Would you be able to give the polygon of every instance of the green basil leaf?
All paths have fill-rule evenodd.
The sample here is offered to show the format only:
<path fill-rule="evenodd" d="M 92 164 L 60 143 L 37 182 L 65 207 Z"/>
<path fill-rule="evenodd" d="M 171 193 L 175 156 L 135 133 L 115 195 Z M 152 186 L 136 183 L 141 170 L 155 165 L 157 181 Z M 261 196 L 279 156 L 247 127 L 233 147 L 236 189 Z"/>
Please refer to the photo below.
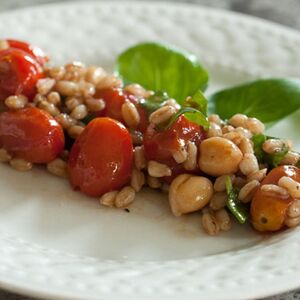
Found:
<path fill-rule="evenodd" d="M 125 84 L 134 83 L 138 83 L 148 90 L 159 91 L 166 91 L 170 97 L 176 99 L 180 105 L 185 101 L 186 97 L 195 94 L 198 89 L 205 90 L 208 82 L 208 73 L 201 65 L 196 57 L 190 53 L 153 42 L 145 42 L 134 46 L 126 50 L 118 56 L 116 66 L 116 74 L 124 80 Z"/>
<path fill-rule="evenodd" d="M 250 117 L 255 117 L 265 123 L 271 123 L 279 120 L 294 112 L 300 108 L 300 79 L 262 79 L 239 86 L 227 89 L 213 94 L 210 98 L 210 110 L 214 113 L 219 114 L 223 119 L 227 119 L 237 113 L 247 114 Z"/>
<path fill-rule="evenodd" d="M 179 110 L 171 117 L 169 121 L 165 127 L 167 129 L 171 127 L 172 125 L 179 117 L 180 116 L 184 114 L 185 117 L 190 121 L 197 124 L 197 125 L 202 126 L 206 131 L 209 127 L 209 122 L 207 118 L 203 113 L 196 109 L 191 107 L 184 107 Z"/>
<path fill-rule="evenodd" d="M 300 168 L 300 158 L 296 164 L 296 167 Z"/>
<path fill-rule="evenodd" d="M 153 95 L 146 99 L 141 99 L 141 101 L 139 103 L 142 107 L 150 113 L 151 113 L 161 107 L 164 103 L 166 101 L 170 98 L 167 93 L 159 91 L 158 91 L 153 94 Z"/>
<path fill-rule="evenodd" d="M 267 153 L 263 151 L 263 145 L 266 140 L 273 139 L 279 139 L 277 138 L 268 136 L 261 134 L 257 134 L 252 137 L 253 144 L 254 148 L 254 152 L 257 158 L 260 163 L 267 163 L 270 168 L 274 168 L 277 167 L 286 155 L 288 153 L 289 149 L 287 145 L 284 145 L 281 150 L 275 153 L 271 154 Z"/>
<path fill-rule="evenodd" d="M 262 148 L 262 147 L 264 143 L 267 139 L 267 138 L 265 135 L 261 134 L 257 134 L 252 137 L 253 146 L 254 150 L 254 153 L 260 163 L 264 163 L 264 159 L 265 153 Z"/>
<path fill-rule="evenodd" d="M 239 201 L 238 198 L 238 190 L 233 188 L 231 178 L 227 175 L 226 182 L 226 189 L 228 198 L 226 204 L 227 206 L 230 211 L 238 221 L 239 223 L 244 224 L 247 220 L 249 216 L 249 208 L 246 204 Z"/>
<path fill-rule="evenodd" d="M 183 105 L 186 106 L 192 107 L 200 111 L 206 116 L 207 116 L 208 110 L 208 101 L 207 99 L 201 91 L 202 90 L 198 90 L 192 97 L 187 97 Z"/>

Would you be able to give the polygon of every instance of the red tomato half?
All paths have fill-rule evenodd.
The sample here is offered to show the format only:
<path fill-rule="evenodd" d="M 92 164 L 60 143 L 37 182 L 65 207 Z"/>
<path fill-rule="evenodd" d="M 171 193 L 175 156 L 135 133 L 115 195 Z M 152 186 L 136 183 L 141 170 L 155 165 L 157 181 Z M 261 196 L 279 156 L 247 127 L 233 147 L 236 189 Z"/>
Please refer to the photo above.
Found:
<path fill-rule="evenodd" d="M 8 39 L 6 40 L 11 48 L 15 48 L 20 49 L 24 51 L 28 54 L 32 56 L 40 65 L 42 65 L 48 61 L 48 57 L 45 54 L 40 48 L 33 46 L 28 43 L 22 41 L 10 39 Z"/>
<path fill-rule="evenodd" d="M 117 121 L 109 118 L 96 118 L 90 122 L 75 142 L 71 150 L 69 160 L 69 164 L 70 182 L 73 187 L 90 196 L 100 196 L 109 191 L 119 189 L 123 186 L 128 183 L 131 174 L 133 158 L 133 147 L 131 137 L 125 127 Z"/>
<path fill-rule="evenodd" d="M 156 129 L 154 125 L 150 124 L 147 129 L 144 136 L 144 141 L 145 155 L 148 160 L 154 160 L 167 165 L 172 169 L 172 178 L 176 175 L 181 173 L 186 172 L 181 165 L 180 165 L 174 160 L 173 155 L 174 153 L 187 145 L 188 141 L 194 142 L 197 146 L 205 137 L 205 133 L 203 129 L 198 125 L 189 121 L 182 115 L 177 120 L 169 129 L 165 130 L 160 130 Z"/>
<path fill-rule="evenodd" d="M 64 134 L 62 128 L 53 117 L 44 111 L 36 108 L 31 107 L 20 110 L 4 112 L 0 114 L 0 143 L 2 147 L 6 149 L 9 153 L 33 163 L 46 163 L 51 161 L 57 157 L 64 149 Z"/>
<path fill-rule="evenodd" d="M 22 50 L 11 48 L 1 51 L 0 52 L 0 101 L 6 98 L 11 95 L 25 94 L 24 95 L 31 99 L 35 96 L 36 90 L 35 85 L 38 79 L 39 79 L 43 76 L 41 67 L 32 57 Z"/>
<path fill-rule="evenodd" d="M 135 105 L 139 113 L 140 117 L 140 124 L 137 129 L 139 131 L 144 132 L 148 124 L 148 120 L 146 112 L 140 107 L 136 98 L 132 95 L 126 93 L 120 88 L 106 88 L 108 89 L 97 90 L 95 97 L 102 98 L 105 102 L 106 106 L 104 110 L 98 116 L 106 116 L 122 122 L 124 125 L 124 121 L 122 115 L 122 105 L 127 101 L 129 101 Z"/>

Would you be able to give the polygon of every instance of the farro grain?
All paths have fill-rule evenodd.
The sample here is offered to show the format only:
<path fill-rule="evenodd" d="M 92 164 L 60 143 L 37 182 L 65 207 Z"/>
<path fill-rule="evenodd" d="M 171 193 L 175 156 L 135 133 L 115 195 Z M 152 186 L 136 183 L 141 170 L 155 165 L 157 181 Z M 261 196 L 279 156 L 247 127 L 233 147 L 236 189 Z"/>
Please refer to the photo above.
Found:
<path fill-rule="evenodd" d="M 234 127 L 230 125 L 226 125 L 222 127 L 222 134 L 226 134 L 230 132 L 234 131 Z"/>
<path fill-rule="evenodd" d="M 225 133 L 223 136 L 223 138 L 225 138 L 233 142 L 234 144 L 239 145 L 244 138 L 244 137 L 241 133 L 234 131 L 230 131 L 232 132 Z"/>
<path fill-rule="evenodd" d="M 226 193 L 224 192 L 217 192 L 216 194 L 215 192 L 211 199 L 209 204 L 210 208 L 214 210 L 218 210 L 225 207 L 228 197 Z"/>
<path fill-rule="evenodd" d="M 208 137 L 222 136 L 222 130 L 220 126 L 221 125 L 215 124 L 217 123 L 210 122 L 210 126 L 207 132 L 207 137 L 210 138 Z"/>
<path fill-rule="evenodd" d="M 220 229 L 219 225 L 214 214 L 206 210 L 203 210 L 203 213 L 201 219 L 201 223 L 203 228 L 206 232 L 207 233 L 212 236 L 216 235 L 219 233 Z"/>
<path fill-rule="evenodd" d="M 226 174 L 228 175 L 223 175 L 216 178 L 214 185 L 214 190 L 217 192 L 221 192 L 226 191 L 226 181 L 228 176 L 230 177 L 232 182 L 235 180 L 235 175 L 233 174 Z"/>
<path fill-rule="evenodd" d="M 128 101 L 123 104 L 121 108 L 122 116 L 126 124 L 131 128 L 135 128 L 139 125 L 140 121 L 140 116 L 137 109 L 134 104 Z"/>
<path fill-rule="evenodd" d="M 144 173 L 134 168 L 132 171 L 131 178 L 131 187 L 136 191 L 134 192 L 139 192 L 144 184 L 145 184 L 145 177 Z"/>
<path fill-rule="evenodd" d="M 281 187 L 286 189 L 290 195 L 291 197 L 296 198 L 294 199 L 300 198 L 300 183 L 291 178 L 287 176 L 284 176 L 279 179 L 278 184 Z"/>
<path fill-rule="evenodd" d="M 249 153 L 252 154 L 254 153 L 253 144 L 253 143 L 250 139 L 243 137 L 245 138 L 242 138 L 238 146 L 243 154 Z"/>
<path fill-rule="evenodd" d="M 265 178 L 268 170 L 269 169 L 265 168 L 251 173 L 247 176 L 247 180 L 248 182 L 254 180 L 256 180 L 260 182 Z"/>
<path fill-rule="evenodd" d="M 59 115 L 60 113 L 59 109 L 53 104 L 46 101 L 42 101 L 38 103 L 38 106 L 41 110 L 42 109 L 46 111 L 51 115 L 55 117 Z"/>
<path fill-rule="evenodd" d="M 111 191 L 106 193 L 100 197 L 100 204 L 106 206 L 110 207 L 114 207 L 114 206 L 118 192 L 119 191 Z"/>
<path fill-rule="evenodd" d="M 86 81 L 87 81 L 95 85 L 97 85 L 103 78 L 107 76 L 107 75 L 103 68 L 92 66 L 87 68 L 85 76 Z"/>
<path fill-rule="evenodd" d="M 51 91 L 54 86 L 56 82 L 54 79 L 50 78 L 41 78 L 43 79 L 39 79 L 36 84 L 37 92 L 42 95 L 46 95 Z"/>
<path fill-rule="evenodd" d="M 75 96 L 79 91 L 79 84 L 72 81 L 62 80 L 56 82 L 54 89 L 62 95 L 65 96 Z"/>
<path fill-rule="evenodd" d="M 240 163 L 239 167 L 241 172 L 246 176 L 254 172 L 259 170 L 259 167 L 257 159 L 255 155 L 250 153 L 246 153 Z"/>
<path fill-rule="evenodd" d="M 256 180 L 251 180 L 253 181 L 250 181 L 245 185 L 242 187 L 239 193 L 238 197 L 241 202 L 246 203 L 250 202 L 252 199 L 257 189 L 260 185 L 260 182 Z"/>
<path fill-rule="evenodd" d="M 19 158 L 12 158 L 9 162 L 11 166 L 15 169 L 19 171 L 28 171 L 32 169 L 32 163 L 29 162 L 23 159 Z"/>
<path fill-rule="evenodd" d="M 248 119 L 245 123 L 245 128 L 246 128 L 252 132 L 250 133 L 256 134 L 260 134 L 264 132 L 265 128 L 264 124 L 259 120 L 255 118 L 248 118 Z"/>
<path fill-rule="evenodd" d="M 242 114 L 235 114 L 235 115 L 231 117 L 228 121 L 229 124 L 235 127 L 245 127 L 246 122 L 248 119 L 248 117 L 246 115 Z"/>
<path fill-rule="evenodd" d="M 0 148 L 0 162 L 9 162 L 12 158 L 12 156 L 8 153 L 6 149 L 2 148 Z"/>
<path fill-rule="evenodd" d="M 300 158 L 300 155 L 298 153 L 291 151 L 289 151 L 284 158 L 280 163 L 280 165 L 296 165 Z"/>
<path fill-rule="evenodd" d="M 86 117 L 88 113 L 86 105 L 82 104 L 79 105 L 72 110 L 70 114 L 70 117 L 75 119 L 80 120 Z"/>
<path fill-rule="evenodd" d="M 167 176 L 171 176 L 172 173 L 170 168 L 167 165 L 159 163 L 155 161 L 149 161 L 148 164 L 148 172 L 150 176 L 154 177 L 158 177 L 158 178 Z"/>
<path fill-rule="evenodd" d="M 33 101 L 33 103 L 37 104 L 43 101 L 47 101 L 47 99 L 44 95 L 43 97 L 42 95 L 37 93 L 34 98 Z"/>
<path fill-rule="evenodd" d="M 210 123 L 214 123 L 218 125 L 221 125 L 222 123 L 222 121 L 220 117 L 218 116 L 220 115 L 215 114 L 211 114 L 208 118 L 208 119 Z"/>
<path fill-rule="evenodd" d="M 138 170 L 142 170 L 142 169 L 146 168 L 147 164 L 144 152 L 144 146 L 138 146 L 134 148 L 134 158 L 135 166 Z"/>
<path fill-rule="evenodd" d="M 84 127 L 77 125 L 73 125 L 75 126 L 71 126 L 66 130 L 68 131 L 68 135 L 72 138 L 75 139 L 83 132 L 84 128 Z"/>
<path fill-rule="evenodd" d="M 195 170 L 197 166 L 197 155 L 198 149 L 195 143 L 189 141 L 187 145 L 187 158 L 183 165 L 186 170 Z"/>
<path fill-rule="evenodd" d="M 83 103 L 83 100 L 81 98 L 77 97 L 69 97 L 65 100 L 65 104 L 69 111 L 71 111 L 75 108 Z"/>
<path fill-rule="evenodd" d="M 225 231 L 229 231 L 231 229 L 232 225 L 231 219 L 226 209 L 222 208 L 222 209 L 216 211 L 215 213 L 215 217 L 218 224 L 220 228 L 220 230 Z"/>
<path fill-rule="evenodd" d="M 115 206 L 118 208 L 125 208 L 127 207 L 134 201 L 135 197 L 135 193 L 134 189 L 130 186 L 126 186 L 120 191 L 118 193 L 115 200 Z"/>
<path fill-rule="evenodd" d="M 61 101 L 61 98 L 59 93 L 54 91 L 50 92 L 47 96 L 47 101 L 50 103 L 55 105 L 56 106 L 60 105 Z"/>
<path fill-rule="evenodd" d="M 265 152 L 271 154 L 275 153 L 276 152 L 281 150 L 284 145 L 284 142 L 282 140 L 274 139 L 270 139 L 264 142 L 262 147 Z"/>
<path fill-rule="evenodd" d="M 167 121 L 173 116 L 176 111 L 174 107 L 169 105 L 165 106 L 164 106 L 155 111 L 149 116 L 149 120 L 150 122 L 155 124 L 159 124 L 163 123 Z"/>
<path fill-rule="evenodd" d="M 68 114 L 63 113 L 59 114 L 59 115 L 55 117 L 56 121 L 65 129 L 67 129 L 71 126 L 74 126 L 76 124 L 76 120 L 72 118 L 68 115 Z"/>
<path fill-rule="evenodd" d="M 300 200 L 298 199 L 297 199 L 293 201 L 290 205 L 287 212 L 288 217 L 293 218 L 295 218 L 300 217 Z"/>
<path fill-rule="evenodd" d="M 96 91 L 95 85 L 91 83 L 87 82 L 80 82 L 79 84 L 79 88 L 82 95 L 82 96 L 86 98 L 94 96 L 94 95 Z"/>
<path fill-rule="evenodd" d="M 147 97 L 151 96 L 151 92 L 148 91 L 144 89 L 141 85 L 137 84 L 129 84 L 123 89 L 128 93 L 140 98 L 149 98 Z"/>
<path fill-rule="evenodd" d="M 174 160 L 179 164 L 183 163 L 187 160 L 188 154 L 184 147 L 181 147 L 180 149 L 174 152 L 172 156 L 173 156 Z"/>
<path fill-rule="evenodd" d="M 59 177 L 67 178 L 68 176 L 67 168 L 67 164 L 63 159 L 57 158 L 47 164 L 47 170 L 54 175 L 58 176 Z"/>
<path fill-rule="evenodd" d="M 89 98 L 85 100 L 85 102 L 89 111 L 94 112 L 102 111 L 105 107 L 105 102 L 101 99 Z"/>
<path fill-rule="evenodd" d="M 28 98 L 26 96 L 22 95 L 16 95 L 14 96 L 9 96 L 9 97 L 5 99 L 5 105 L 9 108 L 15 110 L 21 109 L 25 107 L 28 103 Z"/>
<path fill-rule="evenodd" d="M 109 88 L 116 87 L 120 87 L 122 85 L 122 81 L 115 76 L 113 75 L 107 75 L 100 79 L 98 83 L 96 85 L 96 89 L 100 89 L 98 90 Z"/>
<path fill-rule="evenodd" d="M 261 191 L 268 195 L 273 196 L 284 198 L 284 199 L 289 197 L 289 194 L 287 190 L 286 189 L 273 184 L 265 184 L 261 186 Z"/>
<path fill-rule="evenodd" d="M 157 189 L 161 187 L 162 185 L 162 184 L 159 180 L 158 178 L 153 177 L 149 175 L 147 175 L 147 183 L 149 187 L 153 189 Z"/>
<path fill-rule="evenodd" d="M 56 80 L 62 80 L 65 75 L 66 70 L 65 69 L 63 66 L 57 66 L 50 68 L 48 71 L 48 76 Z"/>
<path fill-rule="evenodd" d="M 285 221 L 286 222 L 284 222 L 287 227 L 292 228 L 298 226 L 300 223 L 300 217 L 292 218 L 287 217 Z"/>

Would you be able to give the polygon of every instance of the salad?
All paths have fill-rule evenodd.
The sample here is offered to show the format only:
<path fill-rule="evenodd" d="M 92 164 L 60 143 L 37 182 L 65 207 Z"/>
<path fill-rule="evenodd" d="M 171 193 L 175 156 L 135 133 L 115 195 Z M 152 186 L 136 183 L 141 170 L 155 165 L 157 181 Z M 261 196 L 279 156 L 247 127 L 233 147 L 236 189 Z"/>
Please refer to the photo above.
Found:
<path fill-rule="evenodd" d="M 204 93 L 209 81 L 208 73 L 194 55 L 171 47 L 153 43 L 142 43 L 127 49 L 117 57 L 115 74 L 109 74 L 99 66 L 86 66 L 80 62 L 72 62 L 62 66 L 52 66 L 42 50 L 22 41 L 7 39 L 0 41 L 0 160 L 19 171 L 28 171 L 36 164 L 44 164 L 49 172 L 57 176 L 68 179 L 72 188 L 86 195 L 99 199 L 101 205 L 126 209 L 134 202 L 136 194 L 145 186 L 167 193 L 171 211 L 176 217 L 191 213 L 199 213 L 199 223 L 208 234 L 213 235 L 230 230 L 235 219 L 242 224 L 250 222 L 255 230 L 262 232 L 272 232 L 300 225 L 300 155 L 294 149 L 291 141 L 268 136 L 264 133 L 265 127 L 271 125 L 300 108 L 300 81 L 296 79 L 262 79 L 218 92 L 207 98 Z M 277 106 L 284 99 L 285 105 Z"/>

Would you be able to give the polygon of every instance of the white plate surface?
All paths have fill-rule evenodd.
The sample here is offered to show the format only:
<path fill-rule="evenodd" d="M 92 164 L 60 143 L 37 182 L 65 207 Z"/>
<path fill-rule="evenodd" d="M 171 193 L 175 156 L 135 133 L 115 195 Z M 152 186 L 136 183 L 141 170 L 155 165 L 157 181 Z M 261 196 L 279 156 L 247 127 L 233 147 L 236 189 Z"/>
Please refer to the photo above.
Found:
<path fill-rule="evenodd" d="M 231 232 L 215 237 L 208 237 L 201 231 L 198 214 L 179 218 L 172 217 L 165 196 L 154 192 L 142 191 L 129 213 L 101 207 L 96 200 L 88 198 L 71 190 L 67 182 L 53 177 L 42 168 L 37 168 L 28 173 L 19 173 L 4 165 L 0 165 L 0 286 L 14 291 L 42 297 L 94 299 L 209 299 L 239 299 L 265 296 L 298 287 L 300 283 L 300 230 L 287 231 L 275 236 L 262 236 L 245 227 L 236 224 Z M 88 64 L 98 64 L 111 69 L 116 55 L 127 47 L 139 41 L 152 40 L 170 43 L 189 50 L 197 55 L 212 74 L 210 91 L 260 77 L 277 76 L 300 76 L 300 37 L 298 33 L 270 23 L 236 14 L 195 6 L 149 3 L 85 3 L 45 6 L 1 14 L 0 20 L 0 36 L 24 39 L 42 47 L 56 64 L 74 60 L 81 60 Z M 270 134 L 294 139 L 296 147 L 300 151 L 298 135 L 300 113 L 298 112 L 270 130 Z"/>

